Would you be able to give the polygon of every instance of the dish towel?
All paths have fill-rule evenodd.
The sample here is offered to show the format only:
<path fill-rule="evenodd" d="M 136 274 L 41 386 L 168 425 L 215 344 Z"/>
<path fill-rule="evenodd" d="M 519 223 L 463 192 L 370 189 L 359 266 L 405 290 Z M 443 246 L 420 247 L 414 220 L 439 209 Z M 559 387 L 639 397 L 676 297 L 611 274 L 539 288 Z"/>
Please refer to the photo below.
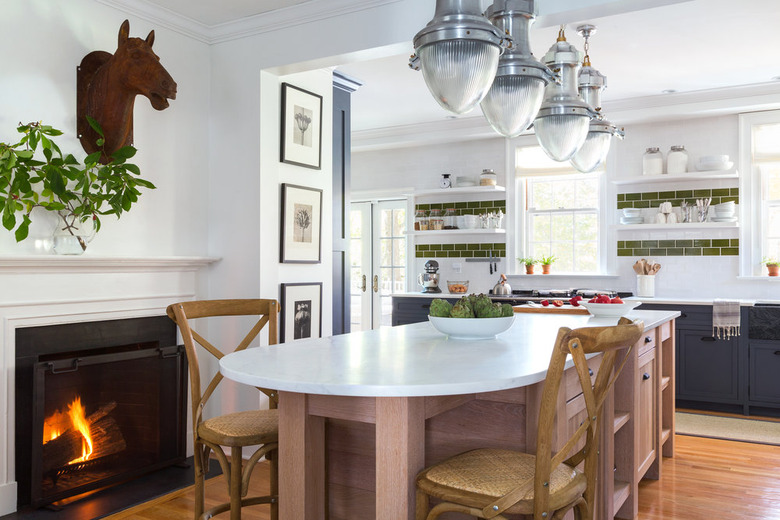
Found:
<path fill-rule="evenodd" d="M 713 337 L 720 339 L 729 339 L 740 334 L 740 302 L 737 300 L 714 299 L 713 304 Z"/>

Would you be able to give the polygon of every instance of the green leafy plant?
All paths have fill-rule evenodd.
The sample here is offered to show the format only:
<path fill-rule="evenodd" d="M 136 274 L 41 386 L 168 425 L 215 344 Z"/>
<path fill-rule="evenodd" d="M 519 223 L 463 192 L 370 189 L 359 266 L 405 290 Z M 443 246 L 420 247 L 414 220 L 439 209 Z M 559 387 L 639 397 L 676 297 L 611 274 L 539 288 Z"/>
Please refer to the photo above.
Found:
<path fill-rule="evenodd" d="M 780 260 L 777 259 L 772 257 L 764 257 L 762 261 L 762 263 L 768 266 L 775 266 L 780 265 Z"/>
<path fill-rule="evenodd" d="M 546 256 L 542 257 L 539 261 L 542 265 L 551 265 L 556 259 L 557 258 L 553 255 L 549 255 L 551 256 Z"/>
<path fill-rule="evenodd" d="M 128 211 L 141 195 L 140 188 L 156 189 L 152 183 L 141 178 L 139 167 L 126 161 L 136 154 L 135 147 L 127 146 L 114 152 L 106 164 L 99 163 L 104 144 L 103 131 L 94 119 L 87 117 L 89 123 L 100 137 L 96 142 L 100 150 L 87 156 L 82 164 L 71 153 L 64 156 L 54 139 L 63 132 L 39 122 L 18 125 L 17 131 L 23 136 L 17 144 L 0 143 L 0 207 L 3 227 L 10 231 L 17 226 L 17 214 L 21 214 L 22 221 L 16 229 L 15 237 L 18 242 L 28 237 L 30 222 L 30 213 L 37 207 L 50 211 L 56 211 L 66 230 L 73 234 L 78 224 L 92 220 L 95 231 L 99 231 L 101 225 L 100 216 L 113 215 L 120 217 L 123 212 Z"/>
<path fill-rule="evenodd" d="M 517 258 L 517 260 L 521 263 L 527 265 L 525 266 L 530 266 L 539 263 L 539 261 L 533 258 L 529 257 L 527 258 Z"/>

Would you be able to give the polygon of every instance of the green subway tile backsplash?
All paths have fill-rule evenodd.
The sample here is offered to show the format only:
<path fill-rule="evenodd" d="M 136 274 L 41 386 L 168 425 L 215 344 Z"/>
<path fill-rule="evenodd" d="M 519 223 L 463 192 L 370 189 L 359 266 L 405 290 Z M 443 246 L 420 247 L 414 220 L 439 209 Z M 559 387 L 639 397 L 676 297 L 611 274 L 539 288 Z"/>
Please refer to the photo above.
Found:
<path fill-rule="evenodd" d="M 654 257 L 673 256 L 739 256 L 739 239 L 687 239 L 685 240 L 669 240 L 617 241 L 617 253 L 618 257 L 639 256 L 650 256 Z"/>
<path fill-rule="evenodd" d="M 477 257 L 486 258 L 491 255 L 502 258 L 506 257 L 506 243 L 461 243 L 455 244 L 448 243 L 444 244 L 415 244 L 415 258 L 475 258 Z"/>
<path fill-rule="evenodd" d="M 683 200 L 694 205 L 696 198 L 712 198 L 711 205 L 732 201 L 739 204 L 739 188 L 718 188 L 716 189 L 707 189 L 685 190 L 653 192 L 626 193 L 617 195 L 617 209 L 632 208 L 654 208 L 659 206 L 663 202 L 671 202 L 673 206 L 678 207 Z"/>
<path fill-rule="evenodd" d="M 491 201 L 454 202 L 446 202 L 431 204 L 415 204 L 415 211 L 429 211 L 433 209 L 445 210 L 449 208 L 454 208 L 457 215 L 463 215 L 482 214 L 492 212 L 496 212 L 500 210 L 506 214 L 506 200 L 493 200 Z"/>

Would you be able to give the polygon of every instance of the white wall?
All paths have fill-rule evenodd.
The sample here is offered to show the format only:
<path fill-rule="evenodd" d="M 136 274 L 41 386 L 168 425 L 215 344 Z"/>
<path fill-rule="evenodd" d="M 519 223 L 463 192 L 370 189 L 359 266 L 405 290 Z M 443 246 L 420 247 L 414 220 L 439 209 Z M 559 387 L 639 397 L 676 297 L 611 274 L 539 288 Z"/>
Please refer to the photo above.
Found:
<path fill-rule="evenodd" d="M 134 135 L 138 152 L 133 161 L 140 167 L 143 177 L 153 182 L 158 189 L 145 192 L 135 206 L 119 220 L 111 216 L 102 218 L 103 228 L 90 245 L 88 254 L 140 256 L 202 255 L 206 253 L 205 230 L 207 226 L 207 191 L 204 187 L 208 178 L 208 113 L 210 90 L 209 50 L 207 45 L 90 0 L 70 0 L 66 3 L 47 0 L 8 0 L 3 3 L 3 15 L 0 25 L 4 46 L 3 72 L 0 76 L 0 141 L 18 141 L 17 123 L 41 120 L 65 132 L 61 139 L 61 148 L 79 158 L 86 156 L 76 138 L 76 68 L 84 56 L 94 50 L 116 51 L 118 28 L 126 18 L 130 18 L 130 36 L 144 38 L 154 28 L 156 36 L 154 49 L 163 64 L 178 84 L 178 96 L 165 111 L 157 112 L 145 97 L 137 97 L 135 106 Z M 3 229 L 0 233 L 0 254 L 28 254 L 34 251 L 30 240 L 17 244 L 12 235 Z"/>

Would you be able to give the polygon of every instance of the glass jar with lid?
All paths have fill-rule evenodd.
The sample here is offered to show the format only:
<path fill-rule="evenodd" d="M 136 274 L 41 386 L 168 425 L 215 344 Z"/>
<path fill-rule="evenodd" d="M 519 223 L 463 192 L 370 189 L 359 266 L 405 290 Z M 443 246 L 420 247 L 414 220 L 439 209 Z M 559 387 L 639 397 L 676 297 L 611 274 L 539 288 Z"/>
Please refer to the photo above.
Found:
<path fill-rule="evenodd" d="M 429 230 L 442 230 L 444 226 L 443 215 L 441 209 L 431 209 L 429 215 Z"/>
<path fill-rule="evenodd" d="M 497 176 L 495 172 L 491 169 L 483 169 L 483 170 L 480 176 L 480 186 L 497 186 Z"/>
<path fill-rule="evenodd" d="M 427 231 L 429 228 L 429 219 L 427 215 L 425 210 L 418 209 L 415 213 L 414 230 L 417 231 Z"/>
<path fill-rule="evenodd" d="M 658 147 L 647 148 L 643 156 L 643 175 L 656 175 L 664 173 L 663 170 L 663 155 Z"/>
<path fill-rule="evenodd" d="M 671 151 L 667 154 L 667 174 L 679 174 L 687 172 L 688 154 L 683 145 L 676 145 L 671 147 Z"/>
<path fill-rule="evenodd" d="M 444 229 L 458 229 L 457 220 L 457 212 L 455 208 L 446 208 L 444 216 Z"/>

